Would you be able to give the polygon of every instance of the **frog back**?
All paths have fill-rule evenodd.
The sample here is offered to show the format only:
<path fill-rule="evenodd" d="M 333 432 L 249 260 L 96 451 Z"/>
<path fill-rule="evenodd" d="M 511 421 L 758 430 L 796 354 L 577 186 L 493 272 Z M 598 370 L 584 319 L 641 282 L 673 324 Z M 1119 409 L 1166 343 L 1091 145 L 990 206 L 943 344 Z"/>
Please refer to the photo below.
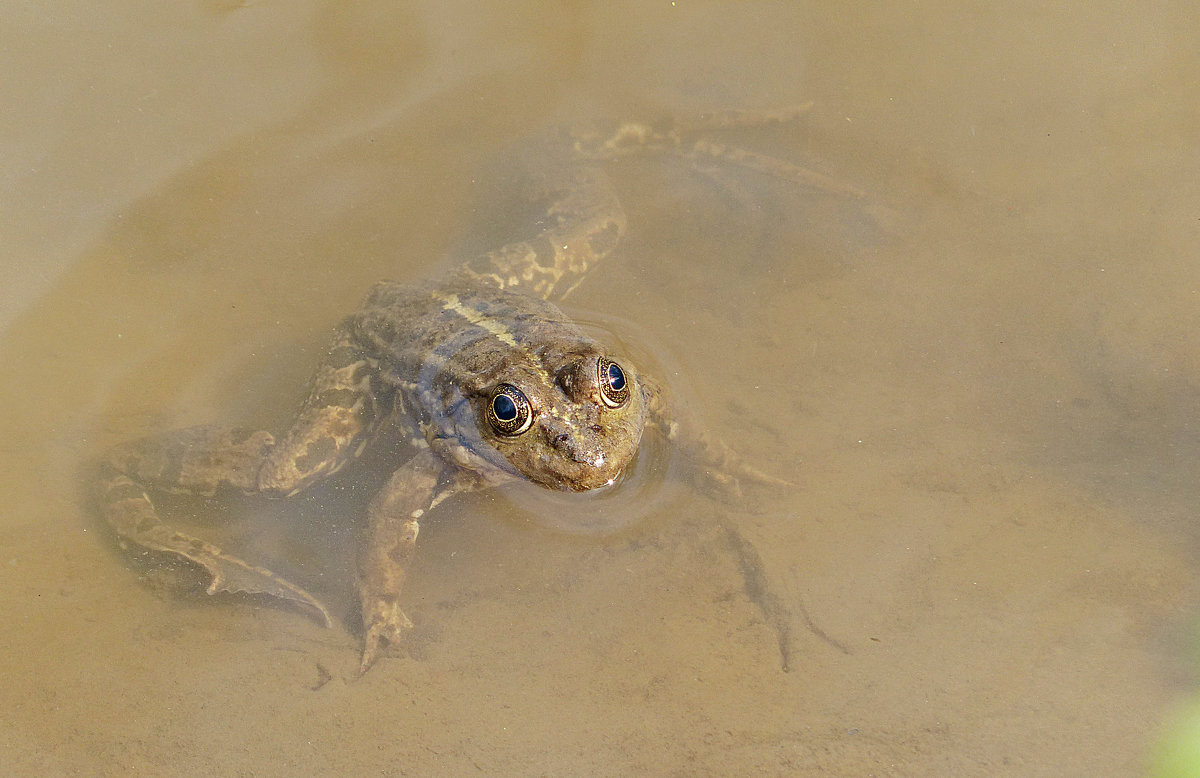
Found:
<path fill-rule="evenodd" d="M 646 417 L 646 398 L 628 367 L 623 368 L 550 302 L 458 279 L 445 284 L 402 285 L 384 281 L 373 288 L 365 305 L 348 323 L 361 347 L 377 362 L 381 380 L 392 387 L 402 412 L 419 423 L 427 443 L 440 447 L 444 456 L 459 465 L 489 475 L 523 476 L 552 488 L 575 490 L 595 488 L 616 478 L 635 452 Z M 510 405 L 500 395 L 514 399 Z"/>

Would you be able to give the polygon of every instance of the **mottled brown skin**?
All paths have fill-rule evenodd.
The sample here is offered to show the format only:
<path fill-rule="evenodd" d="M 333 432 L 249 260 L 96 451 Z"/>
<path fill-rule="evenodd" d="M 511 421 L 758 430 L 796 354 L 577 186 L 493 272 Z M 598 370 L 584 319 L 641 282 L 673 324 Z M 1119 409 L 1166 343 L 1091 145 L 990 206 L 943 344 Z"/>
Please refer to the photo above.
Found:
<path fill-rule="evenodd" d="M 208 592 L 235 591 L 269 595 L 310 607 L 326 625 L 333 623 L 326 608 L 302 588 L 202 540 L 171 529 L 159 516 L 149 496 L 156 491 L 212 495 L 224 490 L 284 497 L 294 495 L 336 472 L 359 456 L 385 421 L 409 432 L 412 452 L 369 504 L 367 534 L 357 559 L 364 635 L 361 671 L 371 666 L 385 643 L 396 643 L 411 624 L 399 606 L 403 581 L 423 517 L 449 496 L 524 478 L 554 490 L 583 491 L 612 485 L 635 457 L 645 428 L 655 427 L 681 447 L 706 478 L 737 490 L 737 477 L 774 481 L 740 462 L 727 447 L 671 415 L 667 396 L 651 378 L 639 375 L 631 363 L 585 335 L 548 299 L 561 299 L 616 246 L 625 230 L 625 215 L 605 176 L 592 162 L 628 153 L 638 138 L 644 150 L 719 156 L 701 142 L 681 147 L 681 130 L 622 124 L 610 148 L 596 135 L 571 137 L 548 166 L 529 166 L 522 183 L 528 196 L 549 206 L 537 234 L 474 258 L 438 282 L 407 285 L 384 281 L 374 285 L 362 307 L 340 324 L 292 426 L 278 442 L 270 432 L 203 427 L 181 430 L 116 447 L 105 459 L 101 487 L 104 516 L 125 544 L 189 559 L 212 576 Z M 508 385 L 527 401 L 528 425 L 515 435 L 494 418 L 496 394 Z M 779 167 L 768 172 L 813 185 L 786 163 L 768 160 Z M 764 171 L 766 162 L 729 153 L 722 157 Z M 737 126 L 727 115 L 713 125 Z"/>

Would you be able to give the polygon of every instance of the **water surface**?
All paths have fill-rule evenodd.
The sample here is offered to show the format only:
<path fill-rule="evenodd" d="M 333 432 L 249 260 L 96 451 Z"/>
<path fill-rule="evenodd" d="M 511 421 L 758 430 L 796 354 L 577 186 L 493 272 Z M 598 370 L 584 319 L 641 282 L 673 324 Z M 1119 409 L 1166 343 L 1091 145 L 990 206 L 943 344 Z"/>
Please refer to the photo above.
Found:
<path fill-rule="evenodd" d="M 933 1 L 913 4 L 767 2 L 558 4 L 130 3 L 90 11 L 59 3 L 1 9 L 4 177 L 0 180 L 4 516 L 0 516 L 0 602 L 10 624 L 0 639 L 0 754 L 17 771 L 96 774 L 585 774 L 1126 775 L 1139 773 L 1172 708 L 1188 697 L 1196 548 L 1200 292 L 1197 283 L 1197 22 L 1188 5 L 1036 4 L 1021 8 Z M 813 102 L 798 124 L 724 137 L 856 186 L 868 195 L 858 202 L 742 172 L 698 172 L 677 161 L 635 157 L 612 169 L 630 217 L 630 239 L 571 298 L 578 312 L 634 323 L 716 434 L 794 488 L 751 488 L 742 502 L 679 489 L 632 526 L 610 534 L 570 533 L 486 495 L 458 501 L 424 532 L 406 598 L 417 627 L 407 651 L 356 679 L 357 636 L 263 604 L 163 594 L 110 538 L 85 493 L 88 464 L 109 445 L 141 434 L 220 420 L 277 429 L 286 423 L 331 327 L 377 278 L 421 279 L 505 224 L 480 223 L 488 166 L 514 142 L 550 126 L 601 117 L 646 119 Z M 352 616 L 346 552 L 356 498 L 333 491 L 291 509 L 272 506 L 215 530 L 292 565 Z M 782 671 L 776 625 L 754 600 L 730 525 L 758 552 L 764 584 L 790 612 L 790 672 Z M 314 521 L 337 546 L 313 550 Z"/>

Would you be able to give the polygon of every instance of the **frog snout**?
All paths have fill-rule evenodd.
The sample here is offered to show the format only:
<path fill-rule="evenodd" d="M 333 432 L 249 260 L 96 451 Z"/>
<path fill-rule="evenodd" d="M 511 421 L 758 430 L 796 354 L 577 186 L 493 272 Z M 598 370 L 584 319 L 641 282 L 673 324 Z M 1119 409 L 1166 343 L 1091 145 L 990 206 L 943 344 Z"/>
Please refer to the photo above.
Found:
<path fill-rule="evenodd" d="M 594 456 L 590 456 L 586 446 L 581 446 L 574 440 L 570 434 L 564 432 L 553 435 L 551 442 L 554 448 L 564 455 L 577 462 L 589 464 L 593 464 Z"/>
<path fill-rule="evenodd" d="M 606 459 L 600 447 L 580 439 L 568 432 L 559 430 L 550 434 L 550 444 L 561 455 L 575 462 L 597 468 L 603 467 L 606 463 Z"/>

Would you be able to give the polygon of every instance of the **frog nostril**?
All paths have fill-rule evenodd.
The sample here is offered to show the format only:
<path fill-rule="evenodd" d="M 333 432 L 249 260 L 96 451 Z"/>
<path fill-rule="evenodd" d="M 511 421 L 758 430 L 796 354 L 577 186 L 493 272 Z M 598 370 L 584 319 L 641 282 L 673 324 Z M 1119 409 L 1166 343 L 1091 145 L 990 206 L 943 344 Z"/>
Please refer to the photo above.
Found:
<path fill-rule="evenodd" d="M 556 447 L 565 447 L 569 440 L 569 434 L 563 433 L 554 437 L 553 442 Z"/>
<path fill-rule="evenodd" d="M 604 430 L 600 425 L 596 424 L 591 426 L 591 430 L 595 433 L 599 434 Z"/>

